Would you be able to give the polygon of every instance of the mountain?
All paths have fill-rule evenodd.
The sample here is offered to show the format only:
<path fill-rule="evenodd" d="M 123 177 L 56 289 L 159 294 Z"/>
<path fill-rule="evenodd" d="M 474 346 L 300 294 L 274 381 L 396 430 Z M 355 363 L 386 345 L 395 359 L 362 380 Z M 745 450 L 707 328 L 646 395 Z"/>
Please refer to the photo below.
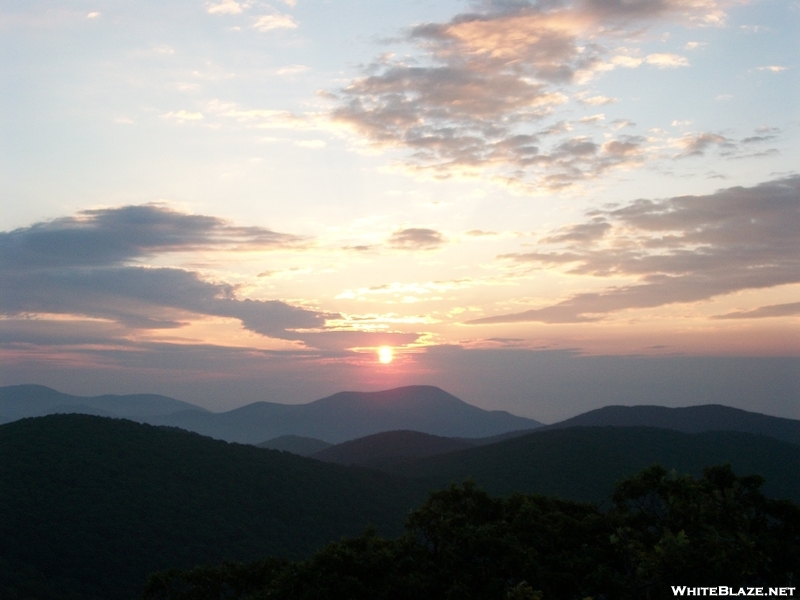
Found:
<path fill-rule="evenodd" d="M 324 450 L 333 446 L 332 444 L 317 439 L 293 435 L 283 435 L 255 445 L 262 448 L 290 452 L 302 456 L 308 456 L 317 452 Z"/>
<path fill-rule="evenodd" d="M 311 458 L 344 465 L 357 465 L 369 467 L 376 467 L 407 458 L 421 458 L 465 449 L 474 446 L 467 441 L 406 430 L 384 432 L 341 443 L 311 454 Z"/>
<path fill-rule="evenodd" d="M 180 429 L 150 426 L 125 420 L 73 414 L 24 419 L 0 426 L 0 588 L 3 598 L 53 600 L 126 600 L 138 597 L 145 578 L 151 572 L 231 560 L 248 561 L 270 556 L 305 557 L 328 541 L 360 533 L 371 523 L 388 536 L 397 533 L 406 514 L 421 503 L 427 491 L 471 478 L 494 495 L 533 492 L 598 502 L 608 497 L 616 481 L 656 462 L 680 473 L 698 474 L 706 466 L 729 461 L 738 475 L 757 473 L 766 477 L 765 494 L 800 501 L 800 446 L 750 433 L 717 431 L 689 434 L 666 429 L 638 427 L 577 427 L 535 432 L 512 439 L 423 458 L 403 459 L 380 466 L 385 472 L 331 464 L 286 453 L 210 439 Z M 408 451 L 410 440 L 430 448 L 440 441 L 401 431 L 396 446 Z M 392 441 L 393 435 L 372 437 Z"/>
<path fill-rule="evenodd" d="M 219 439 L 255 444 L 274 437 L 293 435 L 318 439 L 335 444 L 384 431 L 411 430 L 434 435 L 452 437 L 485 437 L 523 429 L 532 429 L 542 425 L 537 421 L 513 415 L 504 411 L 487 411 L 471 405 L 434 386 L 409 386 L 378 392 L 342 392 L 307 404 L 293 405 L 262 402 L 255 403 L 224 413 L 206 413 L 198 411 L 187 411 L 147 420 L 151 423 L 175 426 Z"/>
<path fill-rule="evenodd" d="M 76 396 L 59 392 L 41 385 L 15 385 L 0 387 L 0 424 L 27 417 L 58 413 L 78 413 L 131 418 L 137 420 L 154 417 L 191 409 L 201 412 L 207 412 L 191 404 L 164 396 L 149 394 L 121 395 L 106 395 L 90 397 Z"/>
<path fill-rule="evenodd" d="M 164 569 L 218 563 L 224 560 L 253 560 L 269 556 L 305 557 L 325 543 L 346 535 L 359 535 L 370 523 L 389 536 L 399 532 L 405 516 L 424 499 L 424 486 L 379 472 L 328 464 L 286 453 L 215 440 L 181 430 L 140 424 L 126 420 L 72 414 L 23 419 L 0 426 L 0 595 L 4 598 L 38 598 L 42 600 L 126 600 L 140 597 L 147 574 Z"/>
<path fill-rule="evenodd" d="M 800 421 L 776 417 L 720 405 L 712 404 L 677 408 L 658 406 L 609 406 L 594 410 L 546 427 L 544 429 L 556 429 L 580 426 L 639 426 L 656 427 L 691 433 L 707 431 L 737 431 L 765 435 L 800 445 Z"/>
<path fill-rule="evenodd" d="M 278 437 L 289 435 L 318 439 L 333 444 L 385 431 L 408 429 L 442 436 L 474 438 L 498 435 L 515 430 L 532 429 L 543 425 L 537 421 L 516 416 L 504 411 L 487 411 L 466 403 L 434 386 L 411 386 L 376 392 L 343 392 L 306 404 L 294 405 L 266 402 L 256 402 L 224 413 L 213 413 L 191 404 L 162 396 L 150 395 L 79 397 L 61 393 L 43 386 L 23 385 L 0 387 L 0 424 L 26 417 L 68 412 L 98 414 L 120 417 L 151 424 L 173 426 L 225 441 L 255 444 Z"/>
<path fill-rule="evenodd" d="M 793 499 L 800 502 L 800 446 L 765 436 L 741 432 L 711 431 L 691 434 L 665 429 L 632 426 L 628 427 L 575 427 L 535 432 L 514 439 L 446 454 L 391 463 L 380 467 L 387 472 L 426 482 L 433 489 L 473 478 L 480 487 L 495 495 L 507 495 L 514 492 L 538 493 L 585 501 L 600 501 L 610 494 L 616 481 L 656 463 L 680 473 L 700 474 L 705 466 L 729 462 L 738 475 L 755 473 L 766 477 L 764 492 L 772 497 Z"/>

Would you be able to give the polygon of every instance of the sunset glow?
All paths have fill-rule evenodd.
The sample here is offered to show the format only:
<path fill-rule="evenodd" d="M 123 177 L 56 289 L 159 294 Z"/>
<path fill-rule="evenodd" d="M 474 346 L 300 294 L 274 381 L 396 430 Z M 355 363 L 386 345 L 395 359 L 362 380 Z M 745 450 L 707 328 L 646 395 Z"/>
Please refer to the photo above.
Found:
<path fill-rule="evenodd" d="M 0 384 L 39 383 L 74 393 L 146 392 L 169 394 L 217 409 L 254 401 L 302 402 L 347 389 L 382 389 L 391 385 L 436 384 L 473 402 L 545 420 L 593 406 L 599 387 L 614 397 L 632 388 L 656 389 L 651 380 L 625 386 L 643 371 L 629 366 L 644 356 L 654 379 L 683 357 L 725 357 L 754 364 L 770 356 L 788 373 L 800 373 L 800 138 L 796 3 L 660 0 L 621 2 L 556 0 L 341 3 L 304 0 L 269 3 L 193 0 L 170 3 L 124 0 L 92 6 L 12 2 L 0 11 L 4 48 L 0 114 L 12 115 L 0 125 Z M 713 394 L 697 383 L 696 401 L 728 397 L 719 386 Z M 622 370 L 610 377 L 605 356 Z"/>
<path fill-rule="evenodd" d="M 387 346 L 381 346 L 378 350 L 379 361 L 384 364 L 388 364 L 392 362 L 393 358 L 393 351 L 391 347 Z"/>

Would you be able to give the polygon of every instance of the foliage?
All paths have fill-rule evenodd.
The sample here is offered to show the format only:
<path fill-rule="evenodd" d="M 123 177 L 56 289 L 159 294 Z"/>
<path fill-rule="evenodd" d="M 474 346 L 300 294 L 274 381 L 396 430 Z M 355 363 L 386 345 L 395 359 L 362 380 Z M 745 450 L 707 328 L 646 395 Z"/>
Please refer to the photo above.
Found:
<path fill-rule="evenodd" d="M 706 468 L 702 479 L 678 476 L 656 465 L 619 484 L 613 496 L 614 507 L 609 516 L 616 522 L 612 542 L 624 557 L 629 584 L 634 590 L 660 589 L 671 583 L 698 586 L 713 586 L 728 582 L 743 586 L 768 586 L 791 585 L 793 576 L 800 577 L 800 508 L 791 502 L 768 499 L 759 490 L 764 481 L 760 476 L 736 477 L 728 465 Z"/>
<path fill-rule="evenodd" d="M 618 484 L 611 509 L 603 512 L 597 506 L 541 496 L 516 494 L 506 498 L 493 498 L 469 482 L 431 494 L 423 506 L 408 517 L 405 534 L 396 540 L 381 539 L 373 531 L 328 545 L 307 561 L 271 566 L 262 578 L 239 579 L 243 566 L 231 565 L 154 576 L 146 590 L 144 600 L 300 600 L 345 598 L 355 600 L 463 599 L 468 600 L 525 600 L 618 598 L 623 600 L 672 598 L 669 585 L 730 585 L 734 586 L 789 585 L 800 570 L 800 508 L 791 502 L 767 499 L 759 490 L 763 480 L 758 476 L 736 477 L 729 465 L 707 468 L 702 478 L 679 477 L 656 465 Z M 220 581 L 225 581 L 234 595 L 220 595 Z"/>

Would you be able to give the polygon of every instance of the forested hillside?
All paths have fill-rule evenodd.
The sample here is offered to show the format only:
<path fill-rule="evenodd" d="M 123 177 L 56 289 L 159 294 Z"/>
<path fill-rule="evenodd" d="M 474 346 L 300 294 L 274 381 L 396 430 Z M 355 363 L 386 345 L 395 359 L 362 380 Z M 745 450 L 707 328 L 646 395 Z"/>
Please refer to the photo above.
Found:
<path fill-rule="evenodd" d="M 16 598 L 106 600 L 137 598 L 148 574 L 171 567 L 184 567 L 230 560 L 253 560 L 266 556 L 302 557 L 342 535 L 355 535 L 371 524 L 389 536 L 400 531 L 405 515 L 424 499 L 424 489 L 390 475 L 323 463 L 286 453 L 218 441 L 185 431 L 85 415 L 55 415 L 0 425 L 0 589 L 4 600 Z"/>
<path fill-rule="evenodd" d="M 521 437 L 457 452 L 387 464 L 383 468 L 388 472 L 426 481 L 432 490 L 473 478 L 480 486 L 494 494 L 505 495 L 515 492 L 540 493 L 582 501 L 600 501 L 609 494 L 615 482 L 655 463 L 677 472 L 700 475 L 704 466 L 729 462 L 738 473 L 758 473 L 766 478 L 765 493 L 773 497 L 800 500 L 800 446 L 765 436 L 736 432 L 717 431 L 689 434 L 670 430 L 644 427 L 576 427 L 567 429 L 534 432 Z"/>
<path fill-rule="evenodd" d="M 394 600 L 577 600 L 581 599 L 666 600 L 674 597 L 672 585 L 706 587 L 704 595 L 717 595 L 717 586 L 732 587 L 736 596 L 745 596 L 748 590 L 773 588 L 784 596 L 796 596 L 796 574 L 800 569 L 800 507 L 788 501 L 770 500 L 761 494 L 759 476 L 738 477 L 728 466 L 709 467 L 699 479 L 669 473 L 656 465 L 618 484 L 607 509 L 539 495 L 518 495 L 494 499 L 470 483 L 436 492 L 407 521 L 405 536 L 390 541 L 371 534 L 331 544 L 308 560 L 298 563 L 273 560 L 156 574 L 146 589 L 145 600 L 218 600 Z"/>
<path fill-rule="evenodd" d="M 570 506 L 575 499 L 602 502 L 599 511 L 606 511 L 615 482 L 657 462 L 677 477 L 685 473 L 700 474 L 704 466 L 729 462 L 737 474 L 759 473 L 768 479 L 763 489 L 767 498 L 800 498 L 800 447 L 770 438 L 734 432 L 683 433 L 651 428 L 576 428 L 543 432 L 427 458 L 392 461 L 390 473 L 326 463 L 288 453 L 219 441 L 174 428 L 157 427 L 124 420 L 82 415 L 53 415 L 0 425 L 0 588 L 3 600 L 125 600 L 137 598 L 149 573 L 168 569 L 220 564 L 226 560 L 247 562 L 266 558 L 303 559 L 341 536 L 357 536 L 370 524 L 389 540 L 400 533 L 408 513 L 421 505 L 428 492 L 471 479 L 497 496 L 504 497 L 519 491 L 559 496 L 541 510 Z M 349 556 L 353 548 L 386 546 L 374 536 L 334 547 L 333 565 L 340 551 Z M 404 452 L 411 436 L 397 436 Z M 493 545 L 491 538 L 479 543 Z"/>

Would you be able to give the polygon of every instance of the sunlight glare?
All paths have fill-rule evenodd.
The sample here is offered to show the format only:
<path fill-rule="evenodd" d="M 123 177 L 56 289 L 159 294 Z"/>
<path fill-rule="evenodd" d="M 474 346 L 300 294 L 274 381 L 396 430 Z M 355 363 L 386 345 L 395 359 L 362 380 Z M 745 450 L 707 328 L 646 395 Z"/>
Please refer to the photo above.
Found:
<path fill-rule="evenodd" d="M 390 363 L 393 359 L 393 351 L 391 347 L 387 346 L 383 346 L 378 349 L 378 353 L 379 361 L 384 364 Z"/>

